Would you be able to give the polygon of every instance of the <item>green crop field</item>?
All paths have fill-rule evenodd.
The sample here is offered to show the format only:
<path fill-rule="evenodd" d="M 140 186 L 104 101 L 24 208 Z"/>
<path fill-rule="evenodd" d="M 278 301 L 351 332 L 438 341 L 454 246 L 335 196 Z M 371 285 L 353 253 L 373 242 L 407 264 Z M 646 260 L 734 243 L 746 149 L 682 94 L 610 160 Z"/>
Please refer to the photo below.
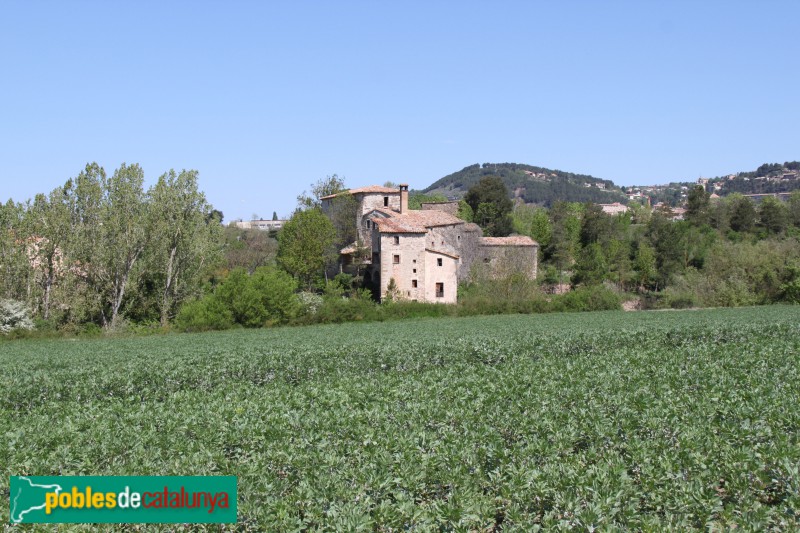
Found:
<path fill-rule="evenodd" d="M 239 523 L 222 529 L 254 530 L 530 530 L 535 528 L 664 530 L 708 529 L 787 530 L 800 529 L 800 306 L 671 312 L 563 314 L 436 319 L 121 339 L 0 342 L 0 517 L 8 523 L 9 475 L 239 475 Z"/>

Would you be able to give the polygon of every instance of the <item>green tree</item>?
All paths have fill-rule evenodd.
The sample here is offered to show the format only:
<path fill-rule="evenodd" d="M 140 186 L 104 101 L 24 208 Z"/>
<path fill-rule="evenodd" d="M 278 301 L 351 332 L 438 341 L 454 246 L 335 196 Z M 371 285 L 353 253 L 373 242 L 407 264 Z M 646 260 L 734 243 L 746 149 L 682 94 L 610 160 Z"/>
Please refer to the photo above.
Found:
<path fill-rule="evenodd" d="M 759 225 L 765 229 L 768 234 L 777 235 L 783 234 L 786 230 L 788 226 L 789 214 L 787 207 L 783 202 L 773 197 L 767 197 L 763 199 L 758 208 Z"/>
<path fill-rule="evenodd" d="M 298 209 L 302 210 L 321 207 L 321 198 L 333 195 L 347 190 L 344 178 L 340 177 L 336 174 L 319 180 L 310 186 L 311 190 L 309 193 L 305 191 L 297 197 L 298 205 Z"/>
<path fill-rule="evenodd" d="M 752 202 L 749 198 L 739 195 L 731 195 L 729 208 L 730 216 L 729 223 L 732 230 L 739 232 L 749 232 L 754 228 L 756 221 L 756 212 Z"/>
<path fill-rule="evenodd" d="M 50 318 L 53 288 L 58 281 L 65 276 L 69 269 L 66 255 L 71 234 L 69 197 L 73 183 L 69 180 L 64 187 L 58 187 L 47 196 L 40 194 L 36 195 L 33 204 L 26 214 L 29 221 L 28 227 L 30 234 L 30 239 L 27 245 L 29 257 L 32 259 L 38 273 L 38 283 L 41 289 L 41 314 L 44 319 Z"/>
<path fill-rule="evenodd" d="M 472 208 L 474 215 L 474 221 L 482 227 L 487 235 L 494 236 L 508 236 L 512 230 L 512 225 L 510 215 L 513 205 L 509 197 L 508 191 L 501 178 L 494 176 L 486 176 L 470 189 L 464 198 L 467 204 Z"/>
<path fill-rule="evenodd" d="M 9 200 L 6 204 L 0 204 L 0 298 L 23 300 L 27 299 L 27 288 L 32 272 L 27 255 L 26 242 L 30 235 L 25 228 L 25 209 L 23 205 Z"/>
<path fill-rule="evenodd" d="M 796 190 L 790 195 L 789 200 L 787 205 L 788 213 L 788 219 L 790 224 L 797 228 L 800 228 L 800 190 Z"/>
<path fill-rule="evenodd" d="M 585 247 L 594 243 L 607 243 L 611 237 L 613 225 L 613 220 L 611 216 L 605 213 L 599 205 L 589 202 L 584 205 L 584 207 L 580 230 L 580 243 Z"/>
<path fill-rule="evenodd" d="M 328 218 L 318 209 L 313 208 L 303 211 L 297 211 L 282 229 L 279 235 L 278 263 L 288 272 L 294 276 L 305 287 L 311 289 L 317 277 L 323 274 L 326 265 L 336 259 L 336 251 L 334 247 L 336 236 L 335 228 Z"/>
<path fill-rule="evenodd" d="M 709 215 L 710 197 L 703 186 L 697 185 L 691 189 L 688 196 L 687 205 L 686 218 L 692 225 L 699 226 L 708 223 L 709 219 Z"/>
<path fill-rule="evenodd" d="M 272 219 L 273 221 L 277 221 L 278 220 L 278 216 L 276 211 L 273 211 Z"/>
<path fill-rule="evenodd" d="M 213 264 L 220 258 L 222 229 L 216 217 L 206 215 L 213 210 L 198 187 L 196 171 L 182 171 L 178 174 L 173 169 L 159 178 L 148 194 L 151 206 L 148 230 L 151 240 L 148 249 L 148 277 L 158 288 L 158 309 L 162 326 L 166 326 L 182 302 L 198 293 L 203 275 L 209 265 Z"/>
<path fill-rule="evenodd" d="M 602 283 L 608 274 L 608 265 L 601 246 L 598 242 L 594 242 L 583 248 L 580 253 L 575 265 L 575 272 L 573 276 L 573 285 L 594 285 Z"/>
<path fill-rule="evenodd" d="M 640 242 L 636 252 L 633 267 L 636 274 L 636 279 L 640 291 L 646 289 L 655 279 L 657 272 L 656 267 L 655 250 L 646 242 Z"/>

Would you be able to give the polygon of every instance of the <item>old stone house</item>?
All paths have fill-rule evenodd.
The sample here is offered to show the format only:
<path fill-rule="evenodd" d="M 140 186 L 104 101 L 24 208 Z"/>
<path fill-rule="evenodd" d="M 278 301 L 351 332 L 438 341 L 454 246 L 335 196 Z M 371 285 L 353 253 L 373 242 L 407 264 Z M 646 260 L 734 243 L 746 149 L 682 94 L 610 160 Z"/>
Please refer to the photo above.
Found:
<path fill-rule="evenodd" d="M 408 186 L 402 183 L 398 189 L 374 186 L 348 190 L 357 201 L 356 218 L 360 248 L 356 243 L 341 250 L 343 267 L 352 264 L 352 255 L 366 252 L 366 279 L 376 287 L 380 298 L 404 299 L 427 302 L 456 303 L 458 284 L 479 269 L 489 276 L 501 276 L 519 272 L 533 279 L 537 273 L 538 244 L 527 236 L 499 237 L 483 237 L 480 227 L 475 224 L 465 222 L 454 215 L 452 202 L 443 202 L 439 210 L 436 203 L 428 203 L 423 210 L 409 210 L 408 205 Z M 332 202 L 337 194 L 322 198 L 323 211 L 330 212 Z"/>

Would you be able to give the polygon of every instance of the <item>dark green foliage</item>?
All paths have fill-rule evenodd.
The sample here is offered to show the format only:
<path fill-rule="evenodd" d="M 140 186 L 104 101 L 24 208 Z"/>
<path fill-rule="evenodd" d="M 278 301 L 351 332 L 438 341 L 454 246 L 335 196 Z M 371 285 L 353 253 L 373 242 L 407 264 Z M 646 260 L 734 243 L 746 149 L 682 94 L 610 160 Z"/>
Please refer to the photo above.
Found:
<path fill-rule="evenodd" d="M 692 224 L 698 226 L 705 224 L 709 222 L 709 214 L 710 202 L 709 195 L 702 186 L 698 185 L 690 190 L 687 203 L 686 219 Z"/>
<path fill-rule="evenodd" d="M 754 228 L 756 221 L 756 212 L 752 202 L 749 198 L 740 196 L 731 199 L 729 209 L 730 215 L 729 223 L 732 230 L 738 232 L 749 232 Z"/>
<path fill-rule="evenodd" d="M 300 307 L 296 292 L 298 287 L 295 279 L 285 272 L 273 267 L 260 267 L 251 275 L 241 268 L 233 269 L 213 293 L 199 300 L 186 304 L 177 317 L 176 326 L 183 331 L 197 331 L 211 329 L 225 329 L 235 324 L 247 327 L 259 327 L 289 322 L 298 314 Z"/>
<path fill-rule="evenodd" d="M 478 183 L 470 188 L 464 199 L 473 211 L 473 221 L 480 225 L 487 236 L 508 236 L 512 230 L 512 225 L 510 214 L 513 206 L 503 181 L 498 176 L 485 176 Z"/>
<path fill-rule="evenodd" d="M 557 201 L 606 203 L 625 200 L 620 191 L 610 180 L 603 180 L 586 175 L 577 174 L 516 163 L 485 163 L 472 165 L 438 180 L 422 192 L 429 193 L 439 193 L 449 196 L 461 197 L 485 176 L 497 176 L 503 181 L 508 191 L 520 193 L 523 200 L 527 203 L 533 203 L 549 207 Z"/>
<path fill-rule="evenodd" d="M 621 296 L 616 292 L 602 285 L 594 285 L 590 286 L 582 287 L 564 294 L 554 301 L 554 310 L 561 311 L 589 311 L 620 310 L 622 301 Z"/>
<path fill-rule="evenodd" d="M 181 308 L 175 320 L 175 327 L 181 331 L 194 332 L 216 330 L 223 330 L 231 328 L 234 323 L 234 317 L 227 305 L 212 295 L 208 295 L 198 300 L 187 302 Z"/>
<path fill-rule="evenodd" d="M 279 264 L 296 278 L 303 287 L 311 288 L 322 275 L 325 267 L 335 261 L 338 252 L 335 247 L 336 233 L 335 228 L 327 216 L 319 208 L 310 208 L 302 211 L 297 211 L 283 227 L 278 237 L 279 247 L 277 258 Z"/>
<path fill-rule="evenodd" d="M 758 212 L 759 226 L 763 227 L 769 235 L 779 235 L 784 233 L 788 226 L 788 210 L 785 203 L 773 197 L 767 197 L 762 200 L 758 207 Z"/>

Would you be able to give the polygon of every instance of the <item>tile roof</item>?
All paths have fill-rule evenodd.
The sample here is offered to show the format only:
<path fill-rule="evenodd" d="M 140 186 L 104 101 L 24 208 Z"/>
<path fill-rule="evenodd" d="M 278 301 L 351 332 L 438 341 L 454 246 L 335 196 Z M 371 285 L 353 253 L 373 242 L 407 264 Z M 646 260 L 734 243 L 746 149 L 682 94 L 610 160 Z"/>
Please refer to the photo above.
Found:
<path fill-rule="evenodd" d="M 390 188 L 382 186 L 374 185 L 351 189 L 334 194 L 325 196 L 320 198 L 321 200 L 334 198 L 335 197 L 346 192 L 352 194 L 363 194 L 367 193 L 386 194 L 399 194 L 399 189 L 395 188 Z"/>
<path fill-rule="evenodd" d="M 446 212 L 433 210 L 429 211 L 417 210 L 412 210 L 402 214 L 392 211 L 381 209 L 380 212 L 389 215 L 389 218 L 376 218 L 372 220 L 378 227 L 379 231 L 383 233 L 423 233 L 427 232 L 427 228 L 442 226 L 464 224 L 464 221 Z"/>
<path fill-rule="evenodd" d="M 484 246 L 534 246 L 538 244 L 528 236 L 510 236 L 508 237 L 481 237 L 481 244 Z"/>

